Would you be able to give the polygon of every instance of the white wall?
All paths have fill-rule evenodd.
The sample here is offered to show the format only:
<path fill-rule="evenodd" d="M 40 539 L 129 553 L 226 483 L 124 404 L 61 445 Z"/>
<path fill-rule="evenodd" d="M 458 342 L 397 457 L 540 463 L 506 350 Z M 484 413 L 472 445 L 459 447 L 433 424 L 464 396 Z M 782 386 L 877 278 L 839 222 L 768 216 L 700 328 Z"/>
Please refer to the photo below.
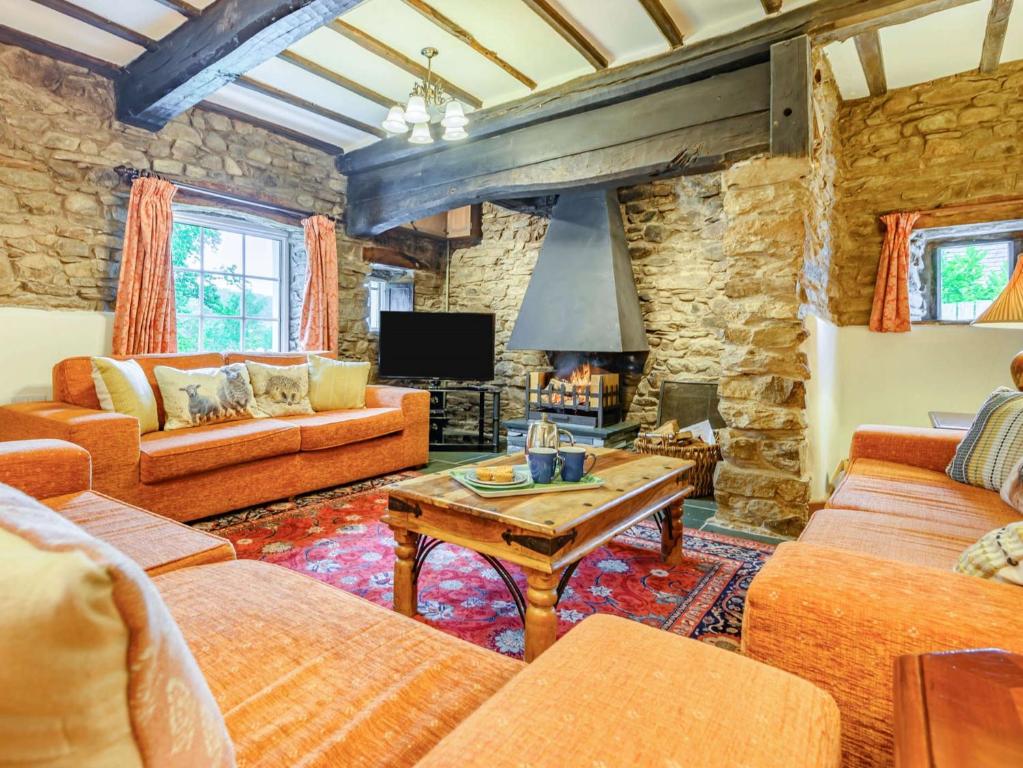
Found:
<path fill-rule="evenodd" d="M 809 452 L 808 463 L 813 474 L 813 492 L 816 499 L 825 498 L 825 479 L 847 455 L 852 432 L 858 425 L 870 423 L 930 427 L 928 411 L 975 412 L 992 390 L 999 386 L 1013 386 L 1009 373 L 1010 359 L 1023 348 L 1023 331 L 995 330 L 966 326 L 916 324 L 908 334 L 874 334 L 863 326 L 836 326 L 813 316 L 806 318 L 810 335 L 805 345 L 813 377 L 807 386 L 807 411 Z"/>
<path fill-rule="evenodd" d="M 0 372 L 0 404 L 21 401 L 50 399 L 51 395 L 51 370 L 53 365 L 63 358 L 81 355 L 110 355 L 113 321 L 112 313 L 80 311 L 62 311 L 0 306 L 0 358 L 3 362 L 3 368 Z"/>

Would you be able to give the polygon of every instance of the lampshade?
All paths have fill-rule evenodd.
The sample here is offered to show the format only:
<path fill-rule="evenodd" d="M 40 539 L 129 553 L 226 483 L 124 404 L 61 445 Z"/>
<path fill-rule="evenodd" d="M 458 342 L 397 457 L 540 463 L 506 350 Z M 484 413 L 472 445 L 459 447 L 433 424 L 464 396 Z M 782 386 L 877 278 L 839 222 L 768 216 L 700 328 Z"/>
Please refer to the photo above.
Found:
<path fill-rule="evenodd" d="M 440 125 L 450 129 L 453 128 L 460 129 L 469 123 L 468 119 L 464 114 L 463 108 L 460 102 L 454 101 L 449 101 L 445 107 L 445 113 Z"/>
<path fill-rule="evenodd" d="M 425 99 L 421 96 L 411 96 L 403 114 L 406 121 L 415 125 L 428 123 L 430 119 L 430 115 L 426 108 Z"/>
<path fill-rule="evenodd" d="M 447 127 L 442 136 L 443 140 L 450 141 L 465 139 L 469 134 L 461 127 Z"/>
<path fill-rule="evenodd" d="M 1023 258 L 1017 264 L 1007 285 L 990 306 L 979 316 L 971 324 L 981 327 L 1015 329 L 1023 329 Z"/>
<path fill-rule="evenodd" d="M 382 127 L 390 133 L 401 134 L 405 133 L 410 129 L 405 119 L 404 112 L 401 106 L 397 105 L 391 107 L 386 118 L 382 123 Z"/>
<path fill-rule="evenodd" d="M 410 143 L 419 144 L 428 144 L 434 141 L 428 122 L 422 122 L 414 125 L 411 135 L 408 140 Z"/>

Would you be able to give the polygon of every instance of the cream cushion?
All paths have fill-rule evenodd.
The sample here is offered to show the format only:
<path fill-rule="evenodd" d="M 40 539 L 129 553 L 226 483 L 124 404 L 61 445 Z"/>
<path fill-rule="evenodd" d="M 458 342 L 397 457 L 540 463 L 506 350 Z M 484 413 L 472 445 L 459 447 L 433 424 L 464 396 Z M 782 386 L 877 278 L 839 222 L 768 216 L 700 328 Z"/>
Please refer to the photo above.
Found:
<path fill-rule="evenodd" d="M 155 366 L 154 371 L 160 390 L 166 414 L 165 431 L 238 420 L 255 418 L 257 414 L 255 400 L 247 369 L 241 362 L 216 368 L 181 370 L 166 366 Z"/>
<path fill-rule="evenodd" d="M 365 362 L 337 361 L 310 353 L 309 358 L 309 398 L 313 410 L 318 411 L 365 408 L 365 393 L 370 371 L 370 364 Z"/>
<path fill-rule="evenodd" d="M 91 357 L 92 377 L 100 405 L 103 410 L 132 416 L 138 419 L 142 434 L 160 430 L 156 398 L 143 370 L 136 360 L 120 361 L 105 357 Z"/>
<path fill-rule="evenodd" d="M 245 361 L 255 396 L 255 407 L 258 415 L 263 417 L 308 414 L 314 413 L 309 397 L 310 385 L 309 364 L 281 366 Z"/>

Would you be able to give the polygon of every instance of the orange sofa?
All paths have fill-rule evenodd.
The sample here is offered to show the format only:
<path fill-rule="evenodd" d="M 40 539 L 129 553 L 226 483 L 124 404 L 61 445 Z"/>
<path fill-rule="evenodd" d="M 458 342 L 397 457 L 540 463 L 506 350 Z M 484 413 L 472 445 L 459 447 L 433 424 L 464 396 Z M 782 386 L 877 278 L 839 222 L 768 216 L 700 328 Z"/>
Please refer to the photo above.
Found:
<path fill-rule="evenodd" d="M 485 767 L 592 765 L 743 765 L 752 768 L 839 768 L 839 713 L 830 697 L 804 680 L 719 649 L 623 619 L 598 615 L 585 620 L 530 666 L 470 644 L 296 572 L 262 562 L 234 560 L 225 551 L 220 562 L 169 568 L 151 577 L 181 631 L 223 715 L 241 767 L 303 766 L 307 768 L 433 766 Z M 80 492 L 88 477 L 88 455 L 77 447 L 55 441 L 7 444 L 0 456 L 0 481 L 53 499 Z M 152 540 L 150 514 L 93 493 L 97 505 L 123 520 L 112 539 L 109 530 L 91 530 L 133 557 L 144 555 Z M 131 516 L 137 518 L 140 540 L 130 541 Z M 11 712 L 0 689 L 0 711 Z M 169 531 L 179 524 L 157 519 Z"/>
<path fill-rule="evenodd" d="M 845 766 L 892 766 L 894 659 L 900 655 L 995 646 L 1023 654 L 1023 592 L 1019 587 L 991 582 L 951 572 L 961 552 L 988 531 L 1023 518 L 994 492 L 951 481 L 944 472 L 964 432 L 945 430 L 868 426 L 858 429 L 852 441 L 848 471 L 823 509 L 816 512 L 797 542 L 782 543 L 750 585 L 744 615 L 743 652 L 751 657 L 799 675 L 830 692 L 841 709 Z"/>
<path fill-rule="evenodd" d="M 51 438 L 73 442 L 87 449 L 92 457 L 94 487 L 100 492 L 177 520 L 186 521 L 424 464 L 428 461 L 429 395 L 425 391 L 384 386 L 367 387 L 365 409 L 321 412 L 315 414 L 240 421 L 140 435 L 136 418 L 100 410 L 88 356 L 60 361 L 53 369 L 53 402 L 21 403 L 0 407 L 0 440 Z M 256 355 L 205 353 L 134 356 L 145 372 L 156 395 L 161 425 L 166 417 L 153 369 L 160 364 L 186 369 L 213 367 L 249 360 L 285 365 L 306 362 L 305 354 Z"/>

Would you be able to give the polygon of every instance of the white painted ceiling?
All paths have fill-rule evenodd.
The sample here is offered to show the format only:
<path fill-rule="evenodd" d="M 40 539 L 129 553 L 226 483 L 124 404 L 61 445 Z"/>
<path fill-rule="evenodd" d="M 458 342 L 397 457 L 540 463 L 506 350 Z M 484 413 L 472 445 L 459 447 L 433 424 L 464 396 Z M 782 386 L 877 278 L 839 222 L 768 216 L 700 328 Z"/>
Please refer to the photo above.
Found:
<path fill-rule="evenodd" d="M 429 44 L 441 50 L 434 64 L 436 73 L 490 106 L 528 95 L 530 88 L 400 0 L 367 0 L 344 16 L 343 21 L 411 59 L 421 61 L 419 51 Z M 594 71 L 587 61 L 520 0 L 427 0 L 431 6 L 469 31 L 475 38 L 544 89 Z M 879 32 L 889 88 L 896 88 L 974 69 L 978 66 L 990 0 L 979 0 Z M 637 0 L 549 0 L 553 6 L 596 45 L 612 67 L 670 50 L 667 42 Z M 126 65 L 145 50 L 141 46 L 29 0 L 0 0 L 0 24 L 118 66 Z M 290 51 L 396 102 L 404 102 L 415 78 L 389 59 L 373 54 L 329 28 L 322 28 L 291 46 Z M 210 96 L 209 101 L 349 150 L 374 142 L 376 137 L 338 121 L 233 84 Z M 386 106 L 279 59 L 272 59 L 247 73 L 248 77 L 365 124 L 377 127 L 386 113 Z M 760 0 L 661 0 L 688 43 L 732 32 L 765 18 Z M 187 20 L 184 16 L 155 0 L 73 0 L 74 4 L 153 39 L 159 39 Z M 852 40 L 828 45 L 826 49 L 844 99 L 862 98 L 869 92 Z M 1012 13 L 1001 61 L 1023 59 L 1023 0 Z M 791 10 L 815 0 L 785 0 L 784 10 Z M 188 0 L 199 10 L 214 0 Z"/>

